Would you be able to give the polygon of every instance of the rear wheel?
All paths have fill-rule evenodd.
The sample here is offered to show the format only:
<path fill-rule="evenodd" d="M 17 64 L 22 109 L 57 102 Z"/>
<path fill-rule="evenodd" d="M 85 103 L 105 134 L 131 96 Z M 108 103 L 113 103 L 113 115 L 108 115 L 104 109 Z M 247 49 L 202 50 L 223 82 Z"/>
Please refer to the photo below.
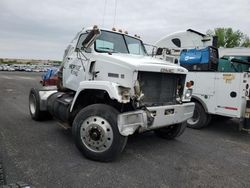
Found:
<path fill-rule="evenodd" d="M 127 137 L 121 135 L 118 129 L 117 124 L 117 117 L 119 113 L 117 110 L 110 106 L 102 104 L 95 104 L 87 107 L 83 109 L 79 112 L 74 120 L 73 124 L 72 131 L 76 145 L 83 154 L 88 158 L 99 161 L 111 161 L 118 157 L 123 150 L 125 146 L 127 141 Z"/>
<path fill-rule="evenodd" d="M 33 120 L 39 121 L 40 120 L 50 119 L 51 117 L 51 115 L 46 111 L 41 111 L 40 108 L 40 99 L 39 92 L 36 88 L 32 88 L 30 91 L 29 98 L 29 108 L 30 114 Z"/>
<path fill-rule="evenodd" d="M 171 140 L 172 139 L 173 139 L 181 135 L 184 131 L 186 127 L 186 122 L 182 122 L 184 123 L 174 124 L 176 125 L 171 125 L 167 127 L 161 128 L 154 131 L 156 135 L 162 138 Z"/>
<path fill-rule="evenodd" d="M 196 102 L 195 103 L 195 107 L 193 116 L 189 119 L 187 121 L 187 126 L 190 128 L 196 129 L 200 129 L 207 126 L 210 123 L 211 119 L 211 115 L 207 114 L 204 109 L 202 105 Z"/>

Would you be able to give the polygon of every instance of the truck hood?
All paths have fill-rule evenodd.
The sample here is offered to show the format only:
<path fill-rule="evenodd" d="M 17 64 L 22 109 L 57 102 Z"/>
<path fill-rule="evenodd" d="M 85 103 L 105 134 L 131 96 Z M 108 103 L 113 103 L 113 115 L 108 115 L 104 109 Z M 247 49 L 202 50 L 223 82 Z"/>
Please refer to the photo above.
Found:
<path fill-rule="evenodd" d="M 188 71 L 184 68 L 178 65 L 152 57 L 148 56 L 137 55 L 127 54 L 114 53 L 110 54 L 106 53 L 102 53 L 98 54 L 98 60 L 103 61 L 111 63 L 118 62 L 116 63 L 127 68 L 133 69 L 137 71 L 141 71 L 160 72 L 176 73 L 181 74 L 186 74 Z"/>

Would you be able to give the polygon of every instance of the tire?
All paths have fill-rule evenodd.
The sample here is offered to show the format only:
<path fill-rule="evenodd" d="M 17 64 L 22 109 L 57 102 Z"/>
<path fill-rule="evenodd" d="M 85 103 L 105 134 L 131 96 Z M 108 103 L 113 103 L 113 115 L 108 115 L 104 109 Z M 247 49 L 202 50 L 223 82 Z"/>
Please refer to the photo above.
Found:
<path fill-rule="evenodd" d="M 187 120 L 187 126 L 190 128 L 196 129 L 200 129 L 205 127 L 210 123 L 211 119 L 211 115 L 207 114 L 204 109 L 202 105 L 199 103 L 195 102 L 195 107 L 193 117 Z"/>
<path fill-rule="evenodd" d="M 167 127 L 162 128 L 155 130 L 154 131 L 155 134 L 159 137 L 170 140 L 175 138 L 183 134 L 184 131 L 187 125 L 186 122 L 182 122 L 184 123 L 174 124 L 176 125 L 171 125 Z"/>
<path fill-rule="evenodd" d="M 117 117 L 119 113 L 116 109 L 110 106 L 103 104 L 95 104 L 88 106 L 80 111 L 76 116 L 73 123 L 72 130 L 73 135 L 75 143 L 78 148 L 83 154 L 87 158 L 98 161 L 106 162 L 115 160 L 121 153 L 125 146 L 127 141 L 127 137 L 121 135 L 118 129 L 117 122 Z"/>
<path fill-rule="evenodd" d="M 40 99 L 39 92 L 36 88 L 32 88 L 30 91 L 29 98 L 29 111 L 32 119 L 38 121 L 46 120 L 47 119 L 51 119 L 51 115 L 46 111 L 41 111 L 40 108 Z"/>
<path fill-rule="evenodd" d="M 0 186 L 2 186 L 6 183 L 5 178 L 3 166 L 1 162 L 0 163 Z"/>

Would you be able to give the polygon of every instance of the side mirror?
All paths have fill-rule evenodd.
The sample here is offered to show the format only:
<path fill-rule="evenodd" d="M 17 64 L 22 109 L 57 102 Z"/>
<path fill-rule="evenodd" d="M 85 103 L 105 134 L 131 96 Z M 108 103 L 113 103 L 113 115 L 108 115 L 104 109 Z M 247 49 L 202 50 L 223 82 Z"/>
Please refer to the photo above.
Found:
<path fill-rule="evenodd" d="M 90 48 L 86 48 L 85 51 L 87 53 L 91 53 L 92 51 L 92 49 Z"/>
<path fill-rule="evenodd" d="M 89 48 L 94 42 L 98 36 L 99 36 L 101 32 L 99 28 L 96 26 L 93 27 L 93 28 L 89 33 L 85 39 L 82 43 L 82 48 L 85 49 Z"/>
<path fill-rule="evenodd" d="M 174 63 L 177 64 L 179 63 L 177 62 L 179 62 L 177 58 L 175 58 Z"/>
<path fill-rule="evenodd" d="M 162 55 L 163 51 L 163 48 L 158 48 L 156 52 L 156 55 Z"/>

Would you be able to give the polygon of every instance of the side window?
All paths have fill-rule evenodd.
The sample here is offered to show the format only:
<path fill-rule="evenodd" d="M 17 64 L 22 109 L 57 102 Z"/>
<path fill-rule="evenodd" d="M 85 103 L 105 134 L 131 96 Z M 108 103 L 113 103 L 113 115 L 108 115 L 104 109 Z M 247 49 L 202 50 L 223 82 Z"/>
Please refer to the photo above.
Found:
<path fill-rule="evenodd" d="M 140 40 L 130 37 L 125 36 L 126 41 L 128 49 L 129 49 L 129 53 L 137 55 L 144 55 L 145 53 L 145 49 L 143 49 L 143 45 Z"/>
<path fill-rule="evenodd" d="M 97 39 L 96 42 L 96 50 L 99 51 L 107 51 L 107 52 L 111 50 L 114 50 L 114 43 L 108 41 Z"/>
<path fill-rule="evenodd" d="M 172 41 L 176 46 L 180 48 L 181 46 L 181 42 L 179 38 L 176 38 L 172 39 Z"/>
<path fill-rule="evenodd" d="M 132 43 L 130 44 L 128 44 L 128 48 L 130 53 L 140 55 L 138 54 L 142 54 L 140 52 L 141 48 L 140 50 L 140 45 L 137 43 L 133 43 L 135 44 Z"/>
<path fill-rule="evenodd" d="M 82 44 L 85 39 L 86 39 L 87 35 L 87 33 L 83 33 L 85 34 L 81 34 L 79 38 L 78 42 L 76 46 L 76 49 L 81 49 L 82 48 Z"/>
<path fill-rule="evenodd" d="M 64 58 L 65 60 L 65 57 L 69 55 L 71 52 L 72 54 L 73 46 L 71 44 L 69 45 L 68 46 L 64 52 L 63 60 Z"/>

